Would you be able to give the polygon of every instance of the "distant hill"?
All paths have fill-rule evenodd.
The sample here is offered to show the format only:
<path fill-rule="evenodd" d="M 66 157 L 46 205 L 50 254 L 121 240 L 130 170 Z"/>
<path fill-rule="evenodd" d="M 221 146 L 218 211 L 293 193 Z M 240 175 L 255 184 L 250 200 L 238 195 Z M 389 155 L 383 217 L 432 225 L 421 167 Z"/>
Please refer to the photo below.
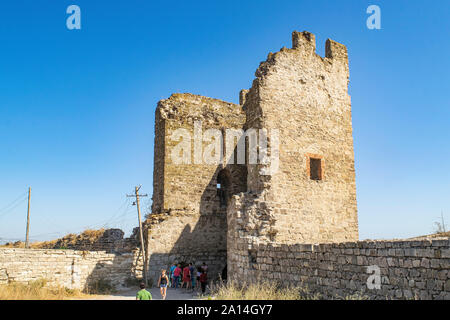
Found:
<path fill-rule="evenodd" d="M 443 232 L 439 233 L 436 233 L 428 235 L 420 236 L 418 237 L 408 238 L 408 240 L 428 240 L 444 238 L 449 238 L 450 236 L 450 232 Z"/>
<path fill-rule="evenodd" d="M 117 251 L 130 250 L 137 247 L 138 242 L 135 233 L 129 238 L 124 238 L 124 232 L 119 229 L 100 229 L 98 230 L 86 230 L 79 234 L 69 234 L 61 238 L 54 240 L 30 243 L 30 248 L 35 249 L 63 249 L 86 250 L 100 250 Z M 17 248 L 25 248 L 25 243 L 21 241 L 17 241 L 15 242 L 9 242 L 3 245 L 0 245 L 0 247 Z"/>

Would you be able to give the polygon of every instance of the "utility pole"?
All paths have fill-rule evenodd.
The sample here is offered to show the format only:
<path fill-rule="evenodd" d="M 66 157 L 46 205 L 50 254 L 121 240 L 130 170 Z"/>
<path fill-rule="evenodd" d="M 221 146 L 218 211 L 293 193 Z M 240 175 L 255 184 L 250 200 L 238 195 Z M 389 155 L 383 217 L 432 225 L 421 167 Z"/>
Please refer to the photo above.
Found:
<path fill-rule="evenodd" d="M 441 219 L 443 231 L 445 234 L 446 230 L 443 214 L 443 210 L 441 210 Z"/>
<path fill-rule="evenodd" d="M 27 218 L 26 236 L 25 248 L 28 248 L 29 246 L 29 233 L 30 215 L 30 203 L 31 191 L 31 187 L 29 187 L 28 192 L 28 201 Z"/>
<path fill-rule="evenodd" d="M 136 201 L 133 205 L 136 204 L 137 208 L 138 216 L 139 229 L 140 233 L 141 251 L 143 255 L 143 274 L 144 282 L 147 286 L 148 283 L 147 278 L 147 256 L 146 251 L 144 246 L 144 242 L 142 226 L 140 208 L 140 197 L 145 197 L 149 196 L 147 194 L 139 195 L 139 191 L 141 187 L 141 186 L 137 187 L 136 185 L 135 190 L 135 194 L 133 195 L 127 195 L 127 197 L 135 197 Z"/>

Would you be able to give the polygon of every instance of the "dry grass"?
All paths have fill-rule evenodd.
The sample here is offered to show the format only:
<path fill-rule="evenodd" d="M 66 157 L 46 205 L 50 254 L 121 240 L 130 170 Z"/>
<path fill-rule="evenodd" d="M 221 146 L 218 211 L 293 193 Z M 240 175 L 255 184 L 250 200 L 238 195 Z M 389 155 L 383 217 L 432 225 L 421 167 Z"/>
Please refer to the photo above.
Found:
<path fill-rule="evenodd" d="M 104 228 L 97 230 L 88 229 L 79 234 L 68 234 L 61 238 L 53 240 L 47 241 L 38 241 L 30 243 L 30 248 L 35 249 L 65 249 L 71 246 L 75 246 L 81 242 L 85 244 L 90 242 L 92 243 L 96 241 L 104 234 L 105 230 Z M 25 242 L 17 241 L 18 242 L 13 242 L 2 245 L 0 247 L 13 248 L 25 248 Z"/>
<path fill-rule="evenodd" d="M 93 295 L 109 295 L 117 292 L 116 288 L 111 282 L 104 279 L 100 279 L 96 281 L 89 284 L 88 288 L 86 289 L 86 293 Z"/>
<path fill-rule="evenodd" d="M 78 290 L 73 290 L 61 287 L 57 288 L 50 288 L 46 287 L 46 280 L 39 280 L 26 284 L 16 283 L 12 283 L 5 285 L 0 285 L 0 300 L 65 300 L 79 298 L 84 298 L 90 295 L 85 294 Z"/>
<path fill-rule="evenodd" d="M 89 229 L 88 229 L 82 232 L 81 235 L 82 238 L 85 239 L 95 240 L 100 237 L 104 234 L 105 230 L 106 229 L 102 228 L 97 230 Z"/>
<path fill-rule="evenodd" d="M 234 283 L 227 283 L 219 282 L 219 284 L 213 285 L 211 287 L 211 294 L 206 299 L 223 300 L 320 300 L 321 298 L 320 294 L 310 292 L 307 286 L 296 286 L 285 288 L 281 287 L 275 283 L 266 282 L 258 283 L 246 284 L 238 286 Z M 344 296 L 335 296 L 332 300 L 367 300 L 370 298 L 361 292 L 356 292 L 355 294 Z"/>
<path fill-rule="evenodd" d="M 264 282 L 260 283 L 256 283 L 240 285 L 239 286 L 234 283 L 226 283 L 228 284 L 221 283 L 211 286 L 211 299 L 224 300 L 303 300 L 318 299 L 318 296 L 310 294 L 308 290 L 302 287 L 281 288 L 275 283 Z"/>
<path fill-rule="evenodd" d="M 366 295 L 361 292 L 360 292 L 353 293 L 355 294 L 345 296 L 345 297 L 338 296 L 334 299 L 341 300 L 370 300 L 370 298 Z"/>
<path fill-rule="evenodd" d="M 1 248 L 25 248 L 25 242 L 19 241 L 15 241 L 17 242 L 10 242 L 0 245 Z"/>

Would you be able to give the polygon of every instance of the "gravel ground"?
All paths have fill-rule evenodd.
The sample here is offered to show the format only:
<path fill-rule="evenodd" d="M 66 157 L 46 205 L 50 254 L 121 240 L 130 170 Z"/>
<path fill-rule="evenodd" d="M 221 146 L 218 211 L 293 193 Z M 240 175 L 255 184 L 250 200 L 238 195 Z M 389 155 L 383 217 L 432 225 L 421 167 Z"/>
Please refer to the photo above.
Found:
<path fill-rule="evenodd" d="M 127 289 L 125 290 L 120 290 L 116 293 L 111 295 L 96 295 L 88 300 L 135 300 L 136 294 L 139 289 Z M 167 288 L 166 300 L 192 300 L 199 299 L 198 293 L 188 292 L 183 289 L 177 289 Z M 160 300 L 162 299 L 159 288 L 152 288 L 148 291 L 150 291 L 154 300 Z"/>

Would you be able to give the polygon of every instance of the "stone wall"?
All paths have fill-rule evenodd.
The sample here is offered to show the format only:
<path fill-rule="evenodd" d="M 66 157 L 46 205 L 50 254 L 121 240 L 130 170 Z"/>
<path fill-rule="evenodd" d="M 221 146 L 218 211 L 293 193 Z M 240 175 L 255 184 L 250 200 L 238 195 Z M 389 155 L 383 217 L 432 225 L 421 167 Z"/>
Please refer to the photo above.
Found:
<path fill-rule="evenodd" d="M 83 290 L 101 280 L 107 281 L 112 285 L 116 287 L 125 286 L 128 279 L 136 279 L 135 269 L 136 261 L 136 253 L 132 253 L 114 254 L 103 251 L 88 251 L 66 250 L 44 249 L 24 249 L 0 248 L 0 284 L 5 284 L 12 282 L 28 283 L 32 281 L 43 279 L 48 281 L 47 285 L 56 287 L 60 286 L 75 289 Z"/>
<path fill-rule="evenodd" d="M 148 275 L 151 283 L 155 284 L 162 269 L 168 269 L 172 263 L 193 263 L 194 266 L 199 266 L 204 262 L 208 265 L 209 271 L 209 279 L 216 279 L 222 272 L 226 266 L 226 218 L 223 214 L 211 215 L 198 215 L 191 212 L 175 212 L 173 211 L 169 214 L 152 214 L 145 223 L 146 228 L 146 237 L 148 245 Z"/>
<path fill-rule="evenodd" d="M 215 99 L 189 94 L 176 94 L 159 102 L 156 110 L 154 188 L 152 213 L 145 222 L 149 259 L 149 276 L 155 280 L 161 270 L 174 262 L 208 263 L 213 277 L 227 264 L 228 276 L 242 282 L 264 279 L 280 282 L 284 285 L 293 284 L 305 285 L 325 298 L 345 297 L 359 292 L 372 298 L 386 298 L 449 299 L 449 240 L 428 242 L 404 241 L 358 242 L 358 230 L 351 105 L 351 100 L 348 94 L 349 66 L 347 50 L 344 45 L 328 39 L 325 45 L 325 58 L 315 54 L 315 36 L 308 32 L 292 32 L 292 48 L 283 48 L 278 52 L 269 54 L 256 71 L 252 87 L 240 93 L 240 106 Z M 268 134 L 268 156 L 273 161 L 278 152 L 278 170 L 267 173 L 272 164 L 249 164 L 250 139 L 247 140 L 246 165 L 230 165 L 229 148 L 222 142 L 218 144 L 226 163 L 219 165 L 205 164 L 203 150 L 213 143 L 203 135 L 208 129 L 266 129 Z M 380 289 L 367 289 L 368 266 L 379 266 L 383 282 Z M 183 163 L 176 163 L 172 156 L 174 150 L 179 150 L 178 157 L 185 152 Z M 223 193 L 217 187 L 218 182 L 226 187 Z M 180 129 L 185 130 L 183 135 L 174 136 Z M 278 131 L 278 143 L 271 131 Z M 258 140 L 260 161 L 262 142 Z M 200 140 L 194 140 L 195 133 L 200 134 Z M 223 203 L 222 194 L 226 195 L 227 201 Z M 201 120 L 201 127 L 194 125 Z"/>
<path fill-rule="evenodd" d="M 296 285 L 306 288 L 313 294 L 318 294 L 320 298 L 326 299 L 343 298 L 357 294 L 374 299 L 450 299 L 450 238 L 432 240 L 414 241 L 362 241 L 316 244 L 289 244 L 275 242 L 272 233 L 274 214 L 266 209 L 266 203 L 258 193 L 248 193 L 244 198 L 241 194 L 233 197 L 228 208 L 227 258 L 228 278 L 236 280 L 242 283 L 265 280 L 279 282 L 282 286 Z M 370 275 L 368 267 L 375 266 L 379 268 L 381 284 L 380 289 L 368 289 L 367 282 Z"/>
<path fill-rule="evenodd" d="M 87 230 L 79 234 L 69 234 L 61 238 L 55 240 L 40 242 L 31 243 L 32 248 L 39 249 L 69 249 L 83 251 L 105 251 L 113 253 L 126 252 L 133 252 L 139 244 L 137 229 L 136 227 L 132 234 L 129 238 L 124 238 L 124 232 L 120 229 L 111 229 Z"/>
<path fill-rule="evenodd" d="M 220 179 L 225 179 L 222 184 L 226 189 L 227 197 L 246 190 L 246 168 L 244 164 L 228 164 L 227 160 L 220 164 L 216 163 L 212 164 L 205 162 L 203 156 L 207 147 L 217 142 L 219 151 L 222 155 L 226 154 L 224 140 L 218 141 L 205 137 L 208 129 L 217 129 L 222 133 L 227 129 L 242 128 L 245 121 L 245 115 L 239 105 L 197 95 L 189 94 L 173 94 L 170 98 L 159 101 L 155 116 L 154 188 L 152 212 L 145 223 L 149 258 L 149 278 L 156 279 L 162 269 L 166 269 L 174 262 L 181 262 L 199 264 L 206 262 L 210 268 L 210 277 L 215 278 L 226 267 L 226 206 L 221 203 L 217 185 Z M 173 151 L 184 143 L 184 148 L 177 150 L 187 152 L 187 162 L 178 163 L 173 160 Z M 176 136 L 182 129 L 186 136 Z M 199 139 L 195 140 L 195 134 Z"/>
<path fill-rule="evenodd" d="M 330 40 L 326 41 L 326 57 L 321 57 L 315 53 L 315 36 L 308 32 L 292 32 L 293 49 L 282 48 L 279 52 L 269 54 L 266 61 L 262 62 L 256 72 L 256 78 L 248 92 L 242 91 L 241 98 L 246 115 L 245 128 L 262 128 L 279 131 L 279 169 L 270 175 L 261 174 L 262 165 L 248 165 L 248 175 L 247 184 L 249 194 L 242 195 L 241 202 L 248 202 L 255 193 L 259 194 L 258 199 L 265 202 L 264 215 L 272 216 L 271 229 L 274 240 L 280 243 L 294 243 L 354 241 L 358 239 L 357 211 L 350 97 L 347 92 L 348 88 L 349 70 L 346 46 Z M 320 180 L 315 180 L 310 177 L 310 159 L 317 159 L 321 161 Z M 257 209 L 248 204 L 247 211 L 261 211 L 261 205 Z M 274 152 L 275 142 L 269 141 L 269 151 Z"/>
<path fill-rule="evenodd" d="M 330 299 L 343 298 L 356 295 L 373 299 L 441 299 L 450 300 L 450 240 L 418 241 L 364 241 L 315 245 L 307 244 L 277 244 L 273 243 L 259 244 L 251 244 L 240 241 L 228 255 L 229 266 L 228 275 L 241 282 L 258 281 L 263 280 L 276 281 L 285 286 L 292 285 L 298 285 L 308 289 L 312 294 L 318 293 L 321 298 Z M 375 274 L 371 266 L 376 266 L 380 272 L 380 287 L 370 289 L 366 282 L 374 283 L 369 277 Z"/>
<path fill-rule="evenodd" d="M 246 190 L 246 170 L 245 165 L 230 165 L 230 166 L 205 163 L 203 156 L 207 147 L 216 140 L 207 141 L 203 134 L 209 129 L 217 129 L 222 130 L 234 128 L 241 129 L 245 122 L 245 115 L 240 106 L 219 100 L 191 94 L 174 94 L 168 99 L 159 101 L 155 114 L 156 121 L 155 126 L 154 179 L 153 183 L 154 187 L 152 213 L 160 213 L 172 210 L 184 210 L 204 215 L 221 211 L 219 200 L 217 196 L 217 176 L 222 169 L 227 169 L 232 178 L 231 195 Z M 175 151 L 176 146 L 185 141 L 185 147 L 183 151 L 187 152 L 187 163 L 174 163 L 172 156 Z M 182 129 L 188 136 L 181 137 L 175 134 Z M 202 125 L 198 127 L 194 127 L 196 121 Z M 198 136 L 199 140 L 194 140 L 194 133 Z M 219 143 L 219 148 L 223 148 L 223 144 Z"/>

